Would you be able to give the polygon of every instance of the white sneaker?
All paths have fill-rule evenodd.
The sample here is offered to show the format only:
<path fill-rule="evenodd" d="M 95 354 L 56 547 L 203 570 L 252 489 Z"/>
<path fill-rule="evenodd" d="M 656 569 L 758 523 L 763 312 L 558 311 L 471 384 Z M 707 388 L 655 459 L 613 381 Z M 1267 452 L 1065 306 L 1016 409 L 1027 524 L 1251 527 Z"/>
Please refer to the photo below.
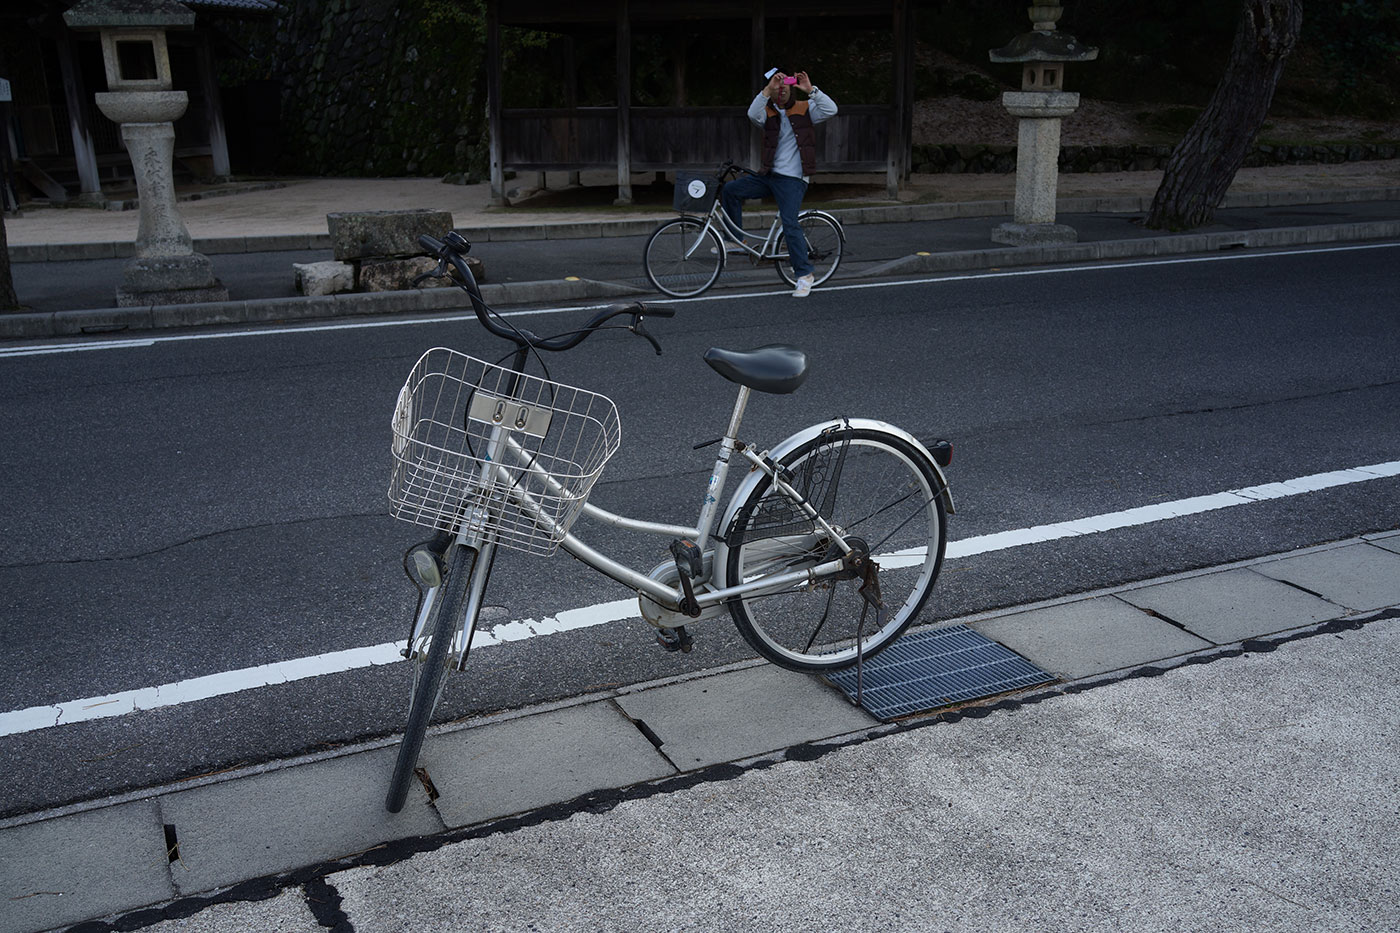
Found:
<path fill-rule="evenodd" d="M 796 283 L 796 287 L 792 294 L 793 297 L 798 298 L 807 297 L 811 292 L 814 282 L 814 276 L 809 274 L 798 278 Z"/>

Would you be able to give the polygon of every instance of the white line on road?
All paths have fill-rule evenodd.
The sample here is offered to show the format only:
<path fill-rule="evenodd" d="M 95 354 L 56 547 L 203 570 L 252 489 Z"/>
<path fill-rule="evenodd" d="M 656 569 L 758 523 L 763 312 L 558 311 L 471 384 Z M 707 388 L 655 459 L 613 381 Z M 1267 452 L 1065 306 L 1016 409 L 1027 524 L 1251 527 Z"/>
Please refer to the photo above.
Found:
<path fill-rule="evenodd" d="M 355 321 L 228 331 L 212 331 L 129 339 L 80 341 L 28 346 L 0 347 L 0 359 L 85 351 L 143 348 L 165 343 L 367 329 L 453 322 L 473 317 L 471 310 L 436 316 L 370 321 Z M 853 283 L 822 286 L 822 292 L 892 288 L 1014 277 L 1063 274 L 1076 272 L 1117 270 L 1155 266 L 1248 260 L 1273 257 L 1398 248 L 1400 243 L 1387 242 L 1248 253 L 1234 253 L 1133 261 L 1105 260 L 1097 264 L 990 271 L 883 282 Z M 732 301 L 783 294 L 787 291 L 767 291 L 711 294 L 689 299 L 647 299 L 646 304 L 666 305 L 690 302 Z M 609 305 L 605 303 L 497 312 L 504 317 L 543 316 L 600 309 Z"/>
<path fill-rule="evenodd" d="M 256 688 L 400 661 L 400 642 L 351 649 L 203 676 L 164 685 L 0 713 L 0 737 L 52 727 L 186 703 Z M 1378 479 L 1400 476 L 1400 461 L 1390 461 L 1173 501 L 1073 520 L 984 535 L 948 543 L 946 557 L 954 559 L 1075 536 L 1088 535 Z M 565 611 L 541 621 L 528 619 L 510 622 L 476 632 L 473 647 L 477 649 L 640 617 L 635 597 Z M 923 561 L 923 552 L 897 552 L 882 556 L 881 565 L 889 570 Z"/>

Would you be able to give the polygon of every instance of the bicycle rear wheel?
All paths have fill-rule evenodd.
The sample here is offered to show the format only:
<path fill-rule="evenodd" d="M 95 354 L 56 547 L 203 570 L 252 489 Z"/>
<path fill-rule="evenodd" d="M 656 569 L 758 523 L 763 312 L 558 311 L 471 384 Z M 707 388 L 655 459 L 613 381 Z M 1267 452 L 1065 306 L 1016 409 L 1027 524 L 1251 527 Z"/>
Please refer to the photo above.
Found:
<path fill-rule="evenodd" d="M 651 234 L 644 248 L 644 264 L 647 277 L 658 290 L 670 296 L 684 298 L 699 295 L 713 285 L 724 265 L 724 249 L 719 237 L 702 223 L 690 218 L 679 218 L 662 224 Z"/>
<path fill-rule="evenodd" d="M 833 275 L 840 263 L 843 254 L 844 240 L 841 229 L 837 223 L 825 215 L 815 212 L 806 212 L 799 216 L 799 225 L 802 229 L 808 245 L 808 257 L 813 267 L 814 285 L 821 285 Z M 776 260 L 775 265 L 779 275 L 787 284 L 795 286 L 797 277 L 792 269 L 784 236 L 780 234 L 776 248 L 781 258 Z"/>
<path fill-rule="evenodd" d="M 435 708 L 441 697 L 448 670 L 455 657 L 452 647 L 457 628 L 467 608 L 467 598 L 479 555 L 475 549 L 456 544 L 451 550 L 443 583 L 436 591 L 430 615 L 424 626 L 431 639 L 425 651 L 421 638 L 409 645 L 414 672 L 408 720 L 398 753 L 385 804 L 387 811 L 397 813 L 404 806 L 419 755 Z"/>
<path fill-rule="evenodd" d="M 851 574 L 841 574 L 732 600 L 729 609 L 739 631 L 758 653 L 779 666 L 798 671 L 832 671 L 853 665 L 860 655 L 868 659 L 893 642 L 921 612 L 939 572 L 946 544 L 946 517 L 940 475 L 924 453 L 894 433 L 872 428 L 826 432 L 782 457 L 781 464 L 792 472 L 790 482 L 849 543 L 865 548 L 878 566 L 878 584 L 884 607 L 878 613 L 859 592 L 865 581 Z M 738 511 L 728 531 L 727 585 L 816 566 L 841 554 L 816 523 L 803 517 L 766 477 L 757 484 Z"/>

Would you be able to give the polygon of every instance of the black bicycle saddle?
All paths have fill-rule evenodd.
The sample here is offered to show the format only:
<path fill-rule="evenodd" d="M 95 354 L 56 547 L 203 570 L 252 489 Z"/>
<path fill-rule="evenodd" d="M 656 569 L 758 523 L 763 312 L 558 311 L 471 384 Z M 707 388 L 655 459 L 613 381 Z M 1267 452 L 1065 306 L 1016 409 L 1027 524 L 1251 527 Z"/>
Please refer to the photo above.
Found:
<path fill-rule="evenodd" d="M 804 382 L 807 375 L 807 358 L 804 352 L 795 346 L 780 344 L 773 344 L 747 350 L 734 350 L 712 347 L 706 351 L 703 358 L 718 373 L 729 381 L 760 391 L 773 394 L 791 394 Z"/>

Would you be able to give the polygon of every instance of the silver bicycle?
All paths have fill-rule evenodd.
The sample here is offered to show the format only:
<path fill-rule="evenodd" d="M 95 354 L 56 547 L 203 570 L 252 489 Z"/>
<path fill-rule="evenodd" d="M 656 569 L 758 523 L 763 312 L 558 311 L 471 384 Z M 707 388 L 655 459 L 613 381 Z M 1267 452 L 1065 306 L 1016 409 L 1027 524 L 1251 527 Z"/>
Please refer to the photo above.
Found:
<path fill-rule="evenodd" d="M 781 222 L 776 217 L 765 235 L 749 233 L 734 223 L 723 210 L 718 198 L 723 184 L 738 174 L 754 174 L 747 169 L 732 163 L 724 163 L 716 174 L 677 173 L 675 207 L 683 216 L 660 225 L 649 237 L 644 248 L 644 264 L 647 277 L 655 288 L 672 297 L 685 298 L 697 296 L 712 286 L 726 266 L 728 255 L 745 256 L 755 265 L 772 260 L 781 279 L 792 287 L 796 285 Z M 808 245 L 808 257 L 813 266 L 814 285 L 821 285 L 835 273 L 844 252 L 845 234 L 840 222 L 831 214 L 817 210 L 800 211 L 798 221 Z M 726 253 L 726 240 L 735 252 Z"/>
<path fill-rule="evenodd" d="M 753 393 L 791 394 L 807 377 L 807 357 L 795 346 L 771 345 L 749 350 L 709 349 L 703 358 L 718 374 L 739 387 L 724 436 L 701 446 L 720 446 L 695 524 L 677 525 L 617 515 L 586 501 L 621 439 L 616 406 L 604 396 L 524 372 L 530 355 L 573 348 L 600 329 L 617 328 L 645 337 L 660 354 L 660 345 L 644 326 L 647 317 L 672 317 L 675 311 L 637 303 L 609 306 L 576 331 L 546 339 L 513 326 L 486 307 L 464 258 L 470 244 L 453 232 L 443 240 L 420 239 L 440 260 L 435 274 L 456 274 L 484 328 L 514 344 L 510 365 L 493 364 L 441 347 L 423 354 L 399 395 L 393 418 L 393 473 L 389 493 L 394 516 L 434 530 L 436 536 L 405 553 L 405 568 L 421 592 L 406 650 L 414 672 L 408 721 L 385 804 L 392 813 L 403 807 L 426 732 L 449 670 L 463 669 L 495 561 L 501 549 L 546 556 L 560 549 L 637 593 L 640 613 L 667 651 L 691 649 L 690 623 L 728 614 L 754 650 L 775 664 L 797 671 L 831 671 L 859 664 L 896 640 L 921 611 L 939 572 L 946 545 L 946 518 L 954 508 L 942 470 L 951 460 L 951 444 L 941 440 L 927 446 L 906 431 L 873 419 L 839 418 L 802 429 L 771 447 L 739 438 L 743 415 Z M 656 536 L 660 562 L 648 570 L 630 567 L 592 548 L 571 530 L 579 517 L 619 530 Z M 719 500 L 735 460 L 743 475 L 722 510 Z"/>

